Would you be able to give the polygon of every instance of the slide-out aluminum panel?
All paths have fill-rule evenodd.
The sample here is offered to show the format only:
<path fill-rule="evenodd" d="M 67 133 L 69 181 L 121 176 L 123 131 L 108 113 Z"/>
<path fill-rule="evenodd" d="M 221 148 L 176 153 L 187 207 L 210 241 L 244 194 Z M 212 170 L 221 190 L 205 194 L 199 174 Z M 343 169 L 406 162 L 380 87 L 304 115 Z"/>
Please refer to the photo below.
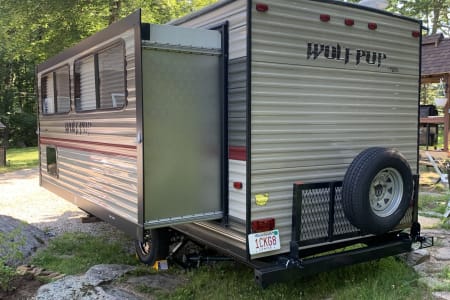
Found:
<path fill-rule="evenodd" d="M 172 27 L 156 27 L 155 30 L 164 29 L 164 40 L 168 40 L 167 35 L 182 33 L 191 36 L 194 42 L 186 41 L 198 46 L 191 49 L 186 45 L 159 43 L 157 33 L 149 36 L 158 40 L 145 42 L 142 51 L 143 71 L 143 101 L 144 191 L 145 228 L 151 228 L 202 220 L 220 219 L 223 215 L 222 206 L 222 138 L 223 91 L 220 81 L 220 39 L 220 32 L 201 29 L 191 29 Z M 207 45 L 218 47 L 206 49 Z M 206 47 L 200 47 L 202 42 Z"/>

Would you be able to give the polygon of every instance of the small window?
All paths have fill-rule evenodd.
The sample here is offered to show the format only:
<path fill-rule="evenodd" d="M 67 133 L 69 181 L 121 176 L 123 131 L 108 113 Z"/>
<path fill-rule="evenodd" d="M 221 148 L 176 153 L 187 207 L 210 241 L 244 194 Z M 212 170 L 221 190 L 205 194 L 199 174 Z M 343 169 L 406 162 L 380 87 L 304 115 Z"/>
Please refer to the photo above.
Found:
<path fill-rule="evenodd" d="M 57 164 L 57 155 L 56 148 L 52 147 L 47 147 L 46 150 L 47 169 L 47 173 L 52 176 L 57 177 L 58 177 Z"/>
<path fill-rule="evenodd" d="M 69 66 L 64 67 L 60 68 L 55 71 L 45 75 L 41 79 L 41 88 L 42 110 L 43 114 L 66 113 L 70 111 L 70 85 Z"/>
<path fill-rule="evenodd" d="M 103 51 L 98 54 L 100 101 L 100 109 L 117 108 L 122 108 L 125 104 L 125 78 L 124 55 L 123 46 L 120 44 Z"/>
<path fill-rule="evenodd" d="M 123 43 L 116 43 L 116 44 L 82 59 L 77 60 L 74 65 L 75 71 L 74 75 L 75 79 L 75 103 L 76 111 L 88 111 L 98 109 L 110 109 L 123 108 L 126 103 L 126 95 L 124 50 Z"/>

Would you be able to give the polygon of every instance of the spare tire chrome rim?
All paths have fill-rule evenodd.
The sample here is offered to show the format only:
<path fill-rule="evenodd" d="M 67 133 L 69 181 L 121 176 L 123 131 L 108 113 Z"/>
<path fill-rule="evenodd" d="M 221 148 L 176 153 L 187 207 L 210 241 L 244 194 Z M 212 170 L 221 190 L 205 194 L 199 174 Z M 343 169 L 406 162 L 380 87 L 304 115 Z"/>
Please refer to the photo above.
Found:
<path fill-rule="evenodd" d="M 391 215 L 396 211 L 400 204 L 403 196 L 403 182 L 402 177 L 396 169 L 392 168 L 386 168 L 377 173 L 372 181 L 369 190 L 369 199 L 372 210 L 378 217 L 387 217 Z"/>

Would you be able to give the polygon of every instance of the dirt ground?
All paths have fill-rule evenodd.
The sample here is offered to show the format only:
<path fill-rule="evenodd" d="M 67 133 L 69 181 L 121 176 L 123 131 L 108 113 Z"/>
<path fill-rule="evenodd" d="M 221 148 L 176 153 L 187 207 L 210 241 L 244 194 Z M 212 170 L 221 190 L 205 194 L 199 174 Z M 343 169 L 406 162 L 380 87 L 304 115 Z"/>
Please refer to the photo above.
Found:
<path fill-rule="evenodd" d="M 56 236 L 65 232 L 85 232 L 93 234 L 111 232 L 111 236 L 117 236 L 119 230 L 104 222 L 82 224 L 80 218 L 87 214 L 75 206 L 43 188 L 39 186 L 38 173 L 38 169 L 26 169 L 0 175 L 0 215 L 6 215 L 26 222 L 44 231 L 51 237 Z M 39 287 L 46 283 L 28 275 L 18 277 L 14 280 L 12 286 L 15 288 L 10 292 L 0 292 L 0 299 L 30 299 L 36 292 Z"/>
<path fill-rule="evenodd" d="M 5 300 L 31 299 L 33 298 L 37 291 L 40 286 L 44 284 L 44 283 L 40 281 L 33 276 L 20 276 L 15 278 L 11 284 L 13 290 L 9 292 L 5 292 L 0 290 L 0 299 Z"/>

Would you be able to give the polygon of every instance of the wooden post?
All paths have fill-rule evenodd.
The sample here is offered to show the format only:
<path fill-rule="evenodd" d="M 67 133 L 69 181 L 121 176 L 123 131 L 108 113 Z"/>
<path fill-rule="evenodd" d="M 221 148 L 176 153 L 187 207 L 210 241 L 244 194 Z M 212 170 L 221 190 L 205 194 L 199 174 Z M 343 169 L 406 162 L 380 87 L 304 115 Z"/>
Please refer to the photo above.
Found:
<path fill-rule="evenodd" d="M 445 86 L 444 88 L 446 92 L 447 101 L 444 108 L 444 151 L 448 152 L 449 130 L 449 126 L 450 122 L 449 115 L 450 102 L 449 98 L 450 98 L 448 77 L 449 78 L 448 74 L 445 74 L 444 78 L 444 82 Z"/>

